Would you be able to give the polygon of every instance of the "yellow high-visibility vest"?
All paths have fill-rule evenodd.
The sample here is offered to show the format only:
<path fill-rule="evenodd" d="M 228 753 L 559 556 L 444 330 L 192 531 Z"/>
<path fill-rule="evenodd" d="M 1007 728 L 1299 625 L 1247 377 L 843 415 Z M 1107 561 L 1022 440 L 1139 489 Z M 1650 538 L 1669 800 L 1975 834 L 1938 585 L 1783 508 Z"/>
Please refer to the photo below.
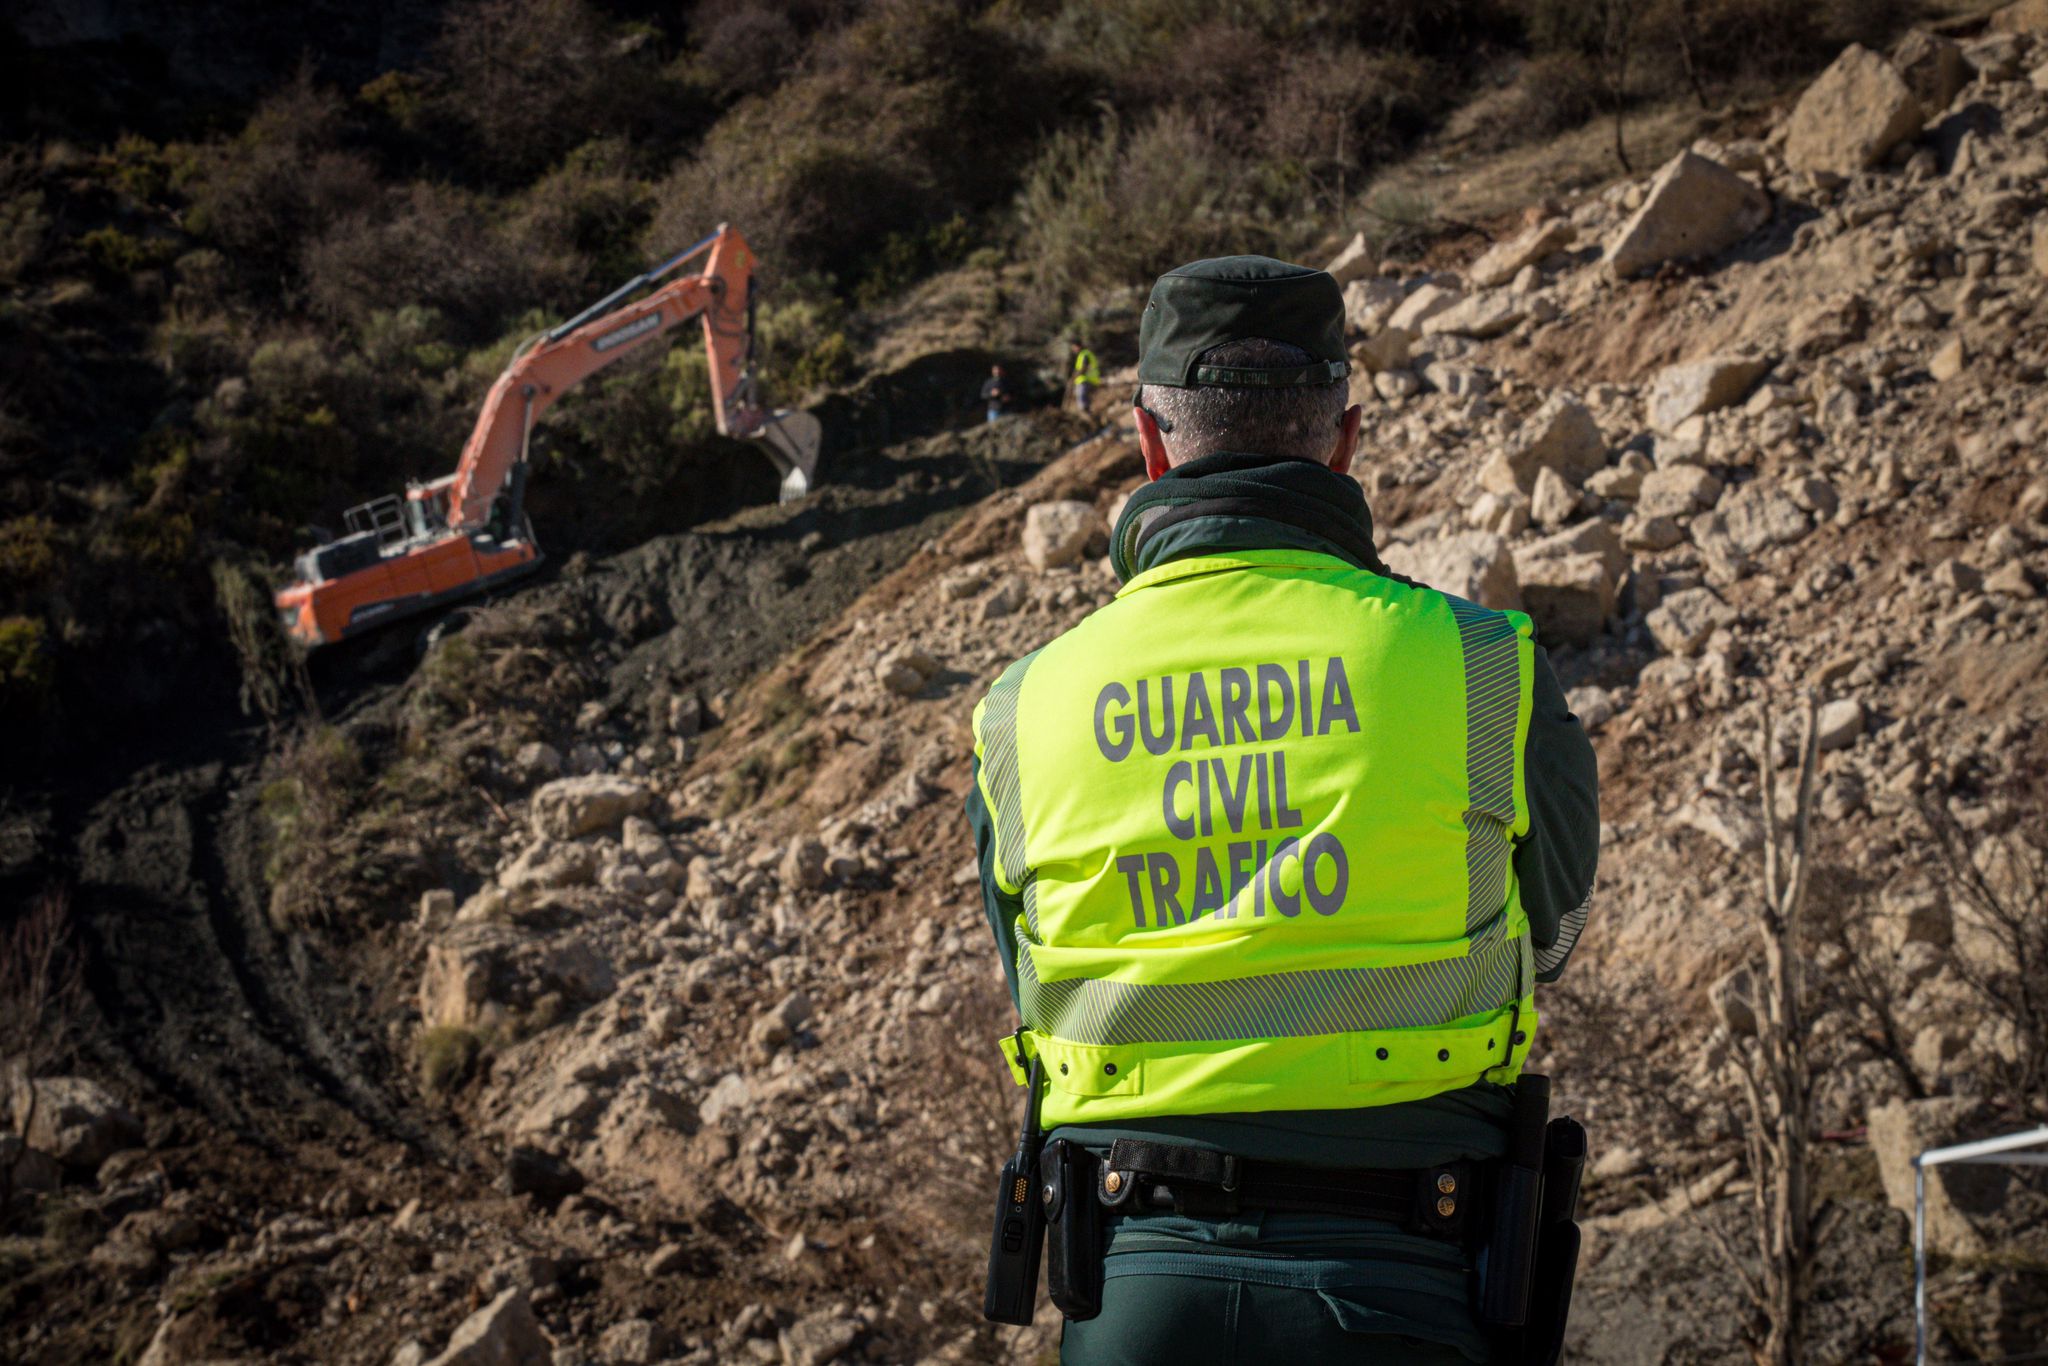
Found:
<path fill-rule="evenodd" d="M 1044 1122 L 1052 1124 L 1245 1111 L 1362 1107 L 1406 1101 L 1519 1074 L 1535 1029 L 1532 949 L 1511 860 L 1512 841 L 1529 829 L 1522 760 L 1530 713 L 1533 655 L 1530 619 L 1375 575 L 1335 556 L 1292 550 L 1254 550 L 1173 560 L 1132 578 L 1112 604 L 1002 674 L 973 716 L 982 795 L 994 819 L 996 880 L 1023 906 L 1014 928 L 1023 1030 L 1003 1045 L 1020 1083 L 1026 1054 L 1045 1060 Z"/>

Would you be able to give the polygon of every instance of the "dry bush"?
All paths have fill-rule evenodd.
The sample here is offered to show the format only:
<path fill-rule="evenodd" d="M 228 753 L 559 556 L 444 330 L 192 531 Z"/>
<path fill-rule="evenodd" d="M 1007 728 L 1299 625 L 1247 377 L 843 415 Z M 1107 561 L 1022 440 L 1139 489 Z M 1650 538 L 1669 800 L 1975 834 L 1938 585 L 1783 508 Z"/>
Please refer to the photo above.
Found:
<path fill-rule="evenodd" d="M 1016 211 L 1025 252 L 1043 286 L 1054 296 L 1072 299 L 1088 288 L 1147 278 L 1185 261 L 1225 251 L 1270 250 L 1275 236 L 1269 222 L 1260 221 L 1252 178 L 1200 132 L 1194 120 L 1179 110 L 1166 110 L 1128 131 L 1108 112 L 1098 127 L 1056 134 L 1027 173 Z"/>
<path fill-rule="evenodd" d="M 325 919 L 337 881 L 350 864 L 341 844 L 347 819 L 361 795 L 366 776 L 360 752 L 344 733 L 327 725 L 308 725 L 279 748 L 270 765 L 270 776 L 258 794 L 264 826 L 265 877 L 270 890 L 269 913 L 279 928 Z"/>
<path fill-rule="evenodd" d="M 1995 1092 L 2010 1098 L 2029 1114 L 2048 1121 L 2048 849 L 2038 828 L 1976 834 L 1964 828 L 1945 804 L 1929 799 L 1919 805 L 1922 827 L 1955 903 L 1956 947 L 1949 960 L 1951 968 L 1982 1005 L 1989 1037 L 2003 1036 L 2002 1045 L 1989 1050 Z"/>
<path fill-rule="evenodd" d="M 210 148 L 198 161 L 188 192 L 191 203 L 186 226 L 224 248 L 229 258 L 246 272 L 274 275 L 295 259 L 303 241 L 377 194 L 378 176 L 368 157 L 342 147 L 346 110 L 338 95 L 317 85 L 303 72 L 295 82 L 263 102 L 235 141 Z"/>
<path fill-rule="evenodd" d="M 805 35 L 824 20 L 829 4 L 765 4 L 750 0 L 714 0 L 694 6 L 688 25 L 697 68 L 712 91 L 721 99 L 732 99 L 769 90 L 794 70 L 804 50 Z"/>
<path fill-rule="evenodd" d="M 600 139 L 581 146 L 520 195 L 512 229 L 523 257 L 545 278 L 563 281 L 580 295 L 612 287 L 641 269 L 641 238 L 654 210 L 654 189 L 637 171 L 628 145 L 619 139 Z"/>
<path fill-rule="evenodd" d="M 302 268 L 309 300 L 318 311 L 360 327 L 373 312 L 413 305 L 436 309 L 453 323 L 460 334 L 476 342 L 498 336 L 514 309 L 531 303 L 554 282 L 535 272 L 533 262 L 508 249 L 477 197 L 447 186 L 419 182 L 390 194 L 382 205 L 348 215 L 306 243 Z"/>
<path fill-rule="evenodd" d="M 1534 134 L 1553 135 L 1581 126 L 1600 113 L 1605 96 L 1600 74 L 1592 59 L 1577 51 L 1555 51 L 1538 55 L 1525 64 L 1515 84 L 1514 115 L 1501 130 L 1504 137 L 1512 139 Z"/>
<path fill-rule="evenodd" d="M 310 713 L 317 713 L 315 695 L 302 657 L 292 649 L 277 623 L 270 592 L 246 567 L 217 558 L 211 566 L 217 605 L 236 655 L 241 673 L 240 704 L 244 713 L 258 715 L 274 728 L 295 705 Z"/>
<path fill-rule="evenodd" d="M 625 97 L 623 63 L 606 19 L 583 0 L 472 0 L 449 9 L 435 54 L 447 80 L 436 101 L 468 134 L 484 164 L 494 172 L 517 176 L 539 170 L 591 135 L 606 118 L 610 102 Z"/>
<path fill-rule="evenodd" d="M 815 271 L 851 280 L 862 274 L 867 256 L 888 233 L 912 229 L 929 211 L 935 189 L 912 158 L 886 136 L 887 113 L 876 106 L 876 89 L 835 76 L 820 76 L 784 87 L 773 100 L 753 100 L 740 106 L 714 129 L 697 156 L 662 183 L 647 240 L 647 255 L 658 257 L 706 236 L 724 221 L 740 229 L 779 278 Z"/>
<path fill-rule="evenodd" d="M 0 934 L 0 1064 L 0 1098 L 10 1090 L 13 1068 L 23 1080 L 33 1080 L 54 1065 L 69 1048 L 85 998 L 82 968 L 72 942 L 71 901 L 67 888 L 52 886 L 33 899 Z M 0 1228 L 4 1228 L 12 1202 L 15 1165 L 27 1155 L 25 1146 L 12 1163 L 0 1167 Z M 30 1111 L 19 1127 L 25 1135 L 34 1121 L 35 1088 L 29 1087 Z"/>

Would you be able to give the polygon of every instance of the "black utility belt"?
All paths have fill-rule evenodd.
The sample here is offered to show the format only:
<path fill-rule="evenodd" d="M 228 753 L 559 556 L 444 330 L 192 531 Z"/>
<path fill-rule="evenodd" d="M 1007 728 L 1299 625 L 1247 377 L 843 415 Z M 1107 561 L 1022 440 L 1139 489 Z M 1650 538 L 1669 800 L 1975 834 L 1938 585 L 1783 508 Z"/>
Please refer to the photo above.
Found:
<path fill-rule="evenodd" d="M 1116 1139 L 1105 1158 L 1067 1137 L 1045 1142 L 1036 1117 L 1043 1064 L 1033 1058 L 1025 1123 L 1016 1152 L 1000 1176 L 983 1312 L 993 1322 L 1029 1324 L 1035 1308 L 1040 1255 L 1043 1248 L 1052 1300 L 1068 1320 L 1087 1320 L 1102 1311 L 1107 1213 L 1170 1209 L 1192 1217 L 1217 1219 L 1257 1210 L 1303 1211 L 1368 1217 L 1462 1247 L 1470 1256 L 1471 1311 L 1501 1359 L 1523 1366 L 1556 1366 L 1561 1354 L 1581 1236 L 1575 1219 L 1586 1148 L 1585 1130 L 1569 1116 L 1550 1120 L 1548 1079 L 1525 1072 L 1516 1083 L 1505 1155 L 1491 1162 L 1455 1162 L 1422 1169 L 1328 1169 L 1260 1161 L 1179 1144 Z"/>
<path fill-rule="evenodd" d="M 1112 1212 L 1168 1211 L 1194 1217 L 1221 1218 L 1265 1210 L 1342 1215 L 1384 1221 L 1411 1233 L 1463 1245 L 1478 1221 L 1467 1217 L 1468 1208 L 1476 1208 L 1485 1165 L 1462 1160 L 1421 1169 L 1334 1169 L 1264 1161 L 1171 1143 L 1118 1138 L 1100 1163 L 1093 1182 L 1098 1203 Z"/>

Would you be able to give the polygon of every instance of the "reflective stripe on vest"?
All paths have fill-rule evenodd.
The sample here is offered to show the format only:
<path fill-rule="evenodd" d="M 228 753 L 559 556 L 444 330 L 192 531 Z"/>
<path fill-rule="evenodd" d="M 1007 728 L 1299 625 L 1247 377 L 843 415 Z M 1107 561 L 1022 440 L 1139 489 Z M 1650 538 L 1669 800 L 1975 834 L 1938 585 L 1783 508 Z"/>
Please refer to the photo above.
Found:
<path fill-rule="evenodd" d="M 1532 652 L 1529 620 L 1373 575 L 1335 557 L 1289 549 L 1176 560 L 1136 577 L 1110 606 L 1002 674 L 974 716 L 984 798 L 993 817 L 996 879 L 1023 904 L 1016 930 L 1024 1051 L 1047 1058 L 1046 1123 L 1111 1121 L 1139 1116 L 1382 1105 L 1518 1074 L 1535 1028 L 1529 931 L 1512 874 L 1512 840 L 1528 828 L 1520 762 L 1528 721 Z"/>

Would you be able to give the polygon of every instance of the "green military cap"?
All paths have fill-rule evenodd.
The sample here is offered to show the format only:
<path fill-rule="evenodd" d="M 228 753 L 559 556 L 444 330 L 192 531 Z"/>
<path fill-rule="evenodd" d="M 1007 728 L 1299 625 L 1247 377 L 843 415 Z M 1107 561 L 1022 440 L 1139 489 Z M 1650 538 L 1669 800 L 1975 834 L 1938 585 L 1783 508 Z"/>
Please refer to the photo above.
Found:
<path fill-rule="evenodd" d="M 1349 370 L 1344 344 L 1344 306 L 1340 287 L 1329 273 L 1260 256 L 1234 256 L 1198 261 L 1171 271 L 1157 279 L 1141 320 L 1139 382 L 1177 387 L 1209 386 L 1274 387 L 1327 384 L 1344 378 Z M 1297 346 L 1316 359 L 1309 365 L 1280 368 L 1221 367 L 1202 364 L 1202 355 L 1221 344 L 1259 338 Z"/>

